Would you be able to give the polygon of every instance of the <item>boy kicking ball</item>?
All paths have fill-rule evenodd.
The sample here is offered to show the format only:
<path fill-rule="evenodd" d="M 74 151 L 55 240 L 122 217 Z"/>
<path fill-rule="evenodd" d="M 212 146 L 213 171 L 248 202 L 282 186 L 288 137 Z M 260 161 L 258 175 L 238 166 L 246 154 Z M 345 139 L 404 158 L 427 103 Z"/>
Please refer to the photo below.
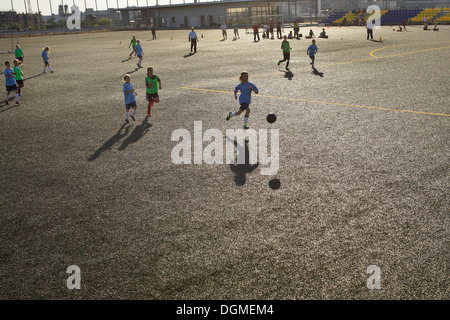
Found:
<path fill-rule="evenodd" d="M 314 40 L 312 40 L 312 44 L 308 47 L 307 52 L 307 56 L 308 54 L 311 59 L 311 64 L 313 69 L 314 69 L 315 55 L 318 49 L 315 43 L 317 42 Z"/>
<path fill-rule="evenodd" d="M 252 83 L 248 82 L 248 73 L 244 71 L 240 75 L 239 79 L 241 83 L 235 87 L 234 94 L 235 100 L 237 100 L 237 92 L 240 91 L 239 101 L 240 107 L 238 111 L 233 113 L 231 111 L 226 118 L 227 121 L 236 116 L 240 115 L 245 110 L 244 123 L 244 129 L 249 129 L 247 122 L 249 117 L 250 110 L 249 106 L 251 102 L 251 94 L 253 91 L 256 95 L 259 92 L 256 86 Z"/>

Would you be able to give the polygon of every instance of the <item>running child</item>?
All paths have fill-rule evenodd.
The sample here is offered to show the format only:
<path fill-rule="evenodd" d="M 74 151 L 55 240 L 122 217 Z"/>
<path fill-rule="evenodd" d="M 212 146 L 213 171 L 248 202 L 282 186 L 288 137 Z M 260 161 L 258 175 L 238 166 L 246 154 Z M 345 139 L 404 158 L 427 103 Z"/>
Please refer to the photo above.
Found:
<path fill-rule="evenodd" d="M 129 112 L 131 108 L 133 109 L 131 112 L 130 116 L 133 121 L 135 121 L 134 115 L 137 109 L 137 106 L 135 96 L 137 96 L 137 94 L 134 89 L 131 82 L 131 77 L 129 74 L 125 74 L 123 78 L 124 81 L 123 88 L 125 103 L 126 112 L 125 115 L 125 121 L 128 125 L 129 121 L 128 118 Z"/>
<path fill-rule="evenodd" d="M 49 62 L 48 51 L 50 50 L 49 47 L 45 47 L 43 51 L 42 52 L 41 56 L 43 57 L 44 65 L 43 73 L 47 73 L 45 72 L 47 66 L 50 71 L 52 73 L 53 73 L 52 69 L 50 67 Z"/>
<path fill-rule="evenodd" d="M 21 68 L 22 68 L 22 63 L 17 59 L 16 59 L 12 61 L 14 65 L 13 70 L 15 74 L 15 78 L 18 89 L 18 93 L 20 97 L 21 95 L 21 88 L 23 88 L 24 87 L 23 72 Z"/>
<path fill-rule="evenodd" d="M 279 66 L 282 62 L 286 62 L 286 66 L 285 69 L 288 70 L 289 70 L 288 65 L 289 67 L 290 57 L 290 50 L 293 48 L 291 48 L 288 40 L 286 35 L 284 35 L 284 39 L 281 43 L 281 48 L 283 51 L 283 60 L 279 60 L 278 63 Z"/>
<path fill-rule="evenodd" d="M 10 61 L 6 61 L 5 64 L 5 72 L 4 70 L 5 80 L 6 91 L 7 93 L 5 99 L 4 99 L 6 104 L 9 104 L 9 95 L 11 91 L 15 91 L 15 98 L 16 104 L 20 104 L 19 99 L 19 94 L 18 94 L 16 81 L 14 77 L 14 70 L 12 69 L 10 65 Z"/>
<path fill-rule="evenodd" d="M 247 122 L 249 117 L 250 110 L 249 106 L 251 102 L 251 94 L 253 91 L 256 95 L 259 92 L 256 86 L 252 83 L 248 82 L 248 72 L 244 71 L 240 75 L 239 79 L 241 83 L 235 87 L 234 94 L 235 100 L 237 100 L 237 92 L 240 91 L 239 101 L 240 107 L 238 111 L 233 113 L 231 111 L 226 118 L 227 121 L 236 116 L 240 115 L 245 110 L 244 121 L 244 129 L 249 129 Z"/>
<path fill-rule="evenodd" d="M 130 59 L 131 58 L 133 53 L 135 53 L 135 49 L 137 42 L 135 37 L 134 34 L 130 42 L 129 47 L 129 49 L 131 45 L 133 49 L 133 50 L 129 55 Z"/>
<path fill-rule="evenodd" d="M 23 53 L 23 49 L 21 49 L 19 44 L 16 44 L 15 55 L 16 59 L 21 62 L 23 63 L 24 54 Z"/>
<path fill-rule="evenodd" d="M 147 70 L 146 85 L 147 90 L 146 91 L 146 99 L 148 102 L 148 110 L 147 114 L 150 118 L 151 116 L 151 107 L 152 107 L 154 103 L 159 103 L 160 99 L 159 101 L 158 89 L 158 87 L 160 91 L 162 89 L 161 85 L 161 81 L 159 77 L 153 73 L 153 69 L 154 68 L 150 67 Z"/>
<path fill-rule="evenodd" d="M 139 59 L 139 62 L 137 64 L 138 68 L 142 68 L 141 64 L 143 59 L 143 50 L 141 45 L 140 44 L 140 40 L 137 40 L 136 43 L 137 43 L 134 49 L 135 52 Z"/>
<path fill-rule="evenodd" d="M 312 42 L 312 44 L 308 47 L 306 55 L 307 53 L 311 59 L 311 64 L 313 69 L 314 69 L 315 55 L 315 54 L 318 50 L 318 49 L 315 43 L 316 43 L 316 40 L 313 39 Z"/>

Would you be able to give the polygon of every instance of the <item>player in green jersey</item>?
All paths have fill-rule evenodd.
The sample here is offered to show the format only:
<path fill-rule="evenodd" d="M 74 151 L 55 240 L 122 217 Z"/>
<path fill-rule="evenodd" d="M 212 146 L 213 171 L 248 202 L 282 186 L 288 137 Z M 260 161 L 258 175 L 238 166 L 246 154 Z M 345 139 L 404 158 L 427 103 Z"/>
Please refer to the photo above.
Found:
<path fill-rule="evenodd" d="M 23 60 L 24 56 L 23 51 L 20 47 L 19 44 L 16 44 L 15 55 L 16 59 L 23 63 Z"/>
<path fill-rule="evenodd" d="M 147 114 L 150 118 L 151 114 L 151 107 L 152 107 L 154 103 L 159 103 L 160 99 L 159 101 L 158 89 L 160 90 L 162 89 L 161 85 L 161 81 L 159 77 L 152 72 L 154 72 L 152 67 L 147 68 L 147 76 L 145 80 L 147 90 L 146 91 L 146 99 L 148 102 L 148 110 Z"/>
<path fill-rule="evenodd" d="M 133 50 L 129 55 L 130 59 L 131 58 L 133 53 L 135 53 L 135 57 L 136 55 L 135 48 L 137 44 L 137 41 L 135 36 L 133 34 L 133 36 L 130 42 L 129 47 L 129 49 L 131 45 L 133 49 Z"/>
<path fill-rule="evenodd" d="M 24 75 L 22 70 L 21 68 L 22 64 L 18 59 L 14 59 L 16 60 L 13 60 L 14 67 L 13 65 L 13 70 L 15 74 L 14 78 L 15 78 L 17 84 L 19 97 L 20 95 L 21 97 L 21 88 L 25 87 L 24 86 L 23 75 Z"/>
<path fill-rule="evenodd" d="M 285 35 L 283 40 L 281 43 L 281 48 L 283 51 L 283 56 L 284 58 L 285 59 L 277 61 L 279 66 L 282 62 L 286 62 L 286 70 L 289 70 L 288 65 L 289 67 L 290 57 L 290 52 L 291 48 L 289 42 L 288 40 L 287 42 L 287 36 Z"/>

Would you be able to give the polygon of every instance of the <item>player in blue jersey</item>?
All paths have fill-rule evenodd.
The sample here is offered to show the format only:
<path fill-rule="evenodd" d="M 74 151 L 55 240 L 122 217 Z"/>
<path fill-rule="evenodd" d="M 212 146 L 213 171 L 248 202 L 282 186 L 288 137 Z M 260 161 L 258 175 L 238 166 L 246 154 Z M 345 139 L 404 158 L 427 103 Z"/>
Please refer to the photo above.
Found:
<path fill-rule="evenodd" d="M 44 65 L 43 73 L 46 73 L 46 68 L 47 66 L 51 73 L 53 73 L 52 69 L 50 67 L 49 62 L 48 51 L 50 50 L 49 47 L 45 47 L 43 50 L 41 55 L 43 59 Z"/>
<path fill-rule="evenodd" d="M 318 49 L 317 45 L 315 43 L 317 42 L 314 40 L 312 40 L 312 44 L 308 47 L 307 52 L 307 56 L 308 54 L 311 59 L 311 64 L 313 69 L 314 69 L 315 55 Z"/>
<path fill-rule="evenodd" d="M 5 78 L 6 94 L 5 99 L 4 99 L 6 104 L 9 104 L 9 95 L 11 91 L 15 91 L 15 96 L 16 104 L 20 104 L 19 99 L 19 97 L 17 85 L 15 78 L 15 74 L 13 68 L 11 68 L 10 61 L 6 61 L 5 63 L 5 67 L 6 67 L 4 72 Z"/>
<path fill-rule="evenodd" d="M 125 104 L 126 111 L 125 116 L 125 122 L 129 124 L 129 122 L 128 118 L 130 109 L 134 109 L 131 112 L 130 116 L 133 121 L 135 121 L 134 115 L 137 109 L 137 105 L 135 97 L 137 94 L 135 91 L 131 82 L 131 77 L 129 74 L 125 74 L 123 78 L 124 81 L 123 88 Z"/>
<path fill-rule="evenodd" d="M 137 43 L 134 49 L 137 56 L 138 56 L 139 60 L 139 62 L 137 64 L 138 68 L 142 68 L 141 64 L 143 59 L 143 51 L 142 47 L 140 43 L 140 40 L 136 40 Z"/>
<path fill-rule="evenodd" d="M 227 121 L 231 119 L 232 117 L 240 115 L 245 110 L 244 121 L 244 130 L 249 128 L 247 123 L 250 111 L 249 106 L 251 102 L 251 93 L 253 92 L 257 95 L 259 92 L 256 86 L 252 83 L 248 82 L 248 72 L 243 71 L 238 79 L 242 82 L 235 87 L 234 94 L 235 100 L 237 100 L 237 92 L 240 91 L 239 101 L 240 107 L 238 111 L 233 113 L 231 111 L 226 118 Z"/>

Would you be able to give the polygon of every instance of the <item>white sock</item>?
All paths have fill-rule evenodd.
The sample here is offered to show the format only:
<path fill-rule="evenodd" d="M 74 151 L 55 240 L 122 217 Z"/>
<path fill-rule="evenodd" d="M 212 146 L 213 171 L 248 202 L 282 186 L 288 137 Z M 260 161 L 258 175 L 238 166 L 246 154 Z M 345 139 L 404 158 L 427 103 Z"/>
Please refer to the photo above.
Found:
<path fill-rule="evenodd" d="M 17 92 L 15 95 L 15 100 L 18 101 L 19 101 L 19 95 Z"/>
<path fill-rule="evenodd" d="M 233 117 L 237 115 L 235 111 L 234 113 L 231 114 L 231 117 Z"/>
<path fill-rule="evenodd" d="M 131 113 L 131 117 L 132 115 L 133 117 L 136 110 L 134 109 L 132 109 Z"/>
<path fill-rule="evenodd" d="M 247 124 L 248 118 L 249 117 L 244 116 L 244 125 Z"/>
<path fill-rule="evenodd" d="M 45 72 L 46 68 L 47 67 L 44 67 L 43 72 Z"/>
<path fill-rule="evenodd" d="M 128 114 L 130 113 L 126 112 L 125 115 L 125 120 L 128 120 Z"/>
<path fill-rule="evenodd" d="M 48 68 L 52 73 L 52 70 L 49 65 Z"/>
<path fill-rule="evenodd" d="M 9 94 L 6 94 L 5 99 L 6 100 L 8 100 L 9 96 Z"/>

